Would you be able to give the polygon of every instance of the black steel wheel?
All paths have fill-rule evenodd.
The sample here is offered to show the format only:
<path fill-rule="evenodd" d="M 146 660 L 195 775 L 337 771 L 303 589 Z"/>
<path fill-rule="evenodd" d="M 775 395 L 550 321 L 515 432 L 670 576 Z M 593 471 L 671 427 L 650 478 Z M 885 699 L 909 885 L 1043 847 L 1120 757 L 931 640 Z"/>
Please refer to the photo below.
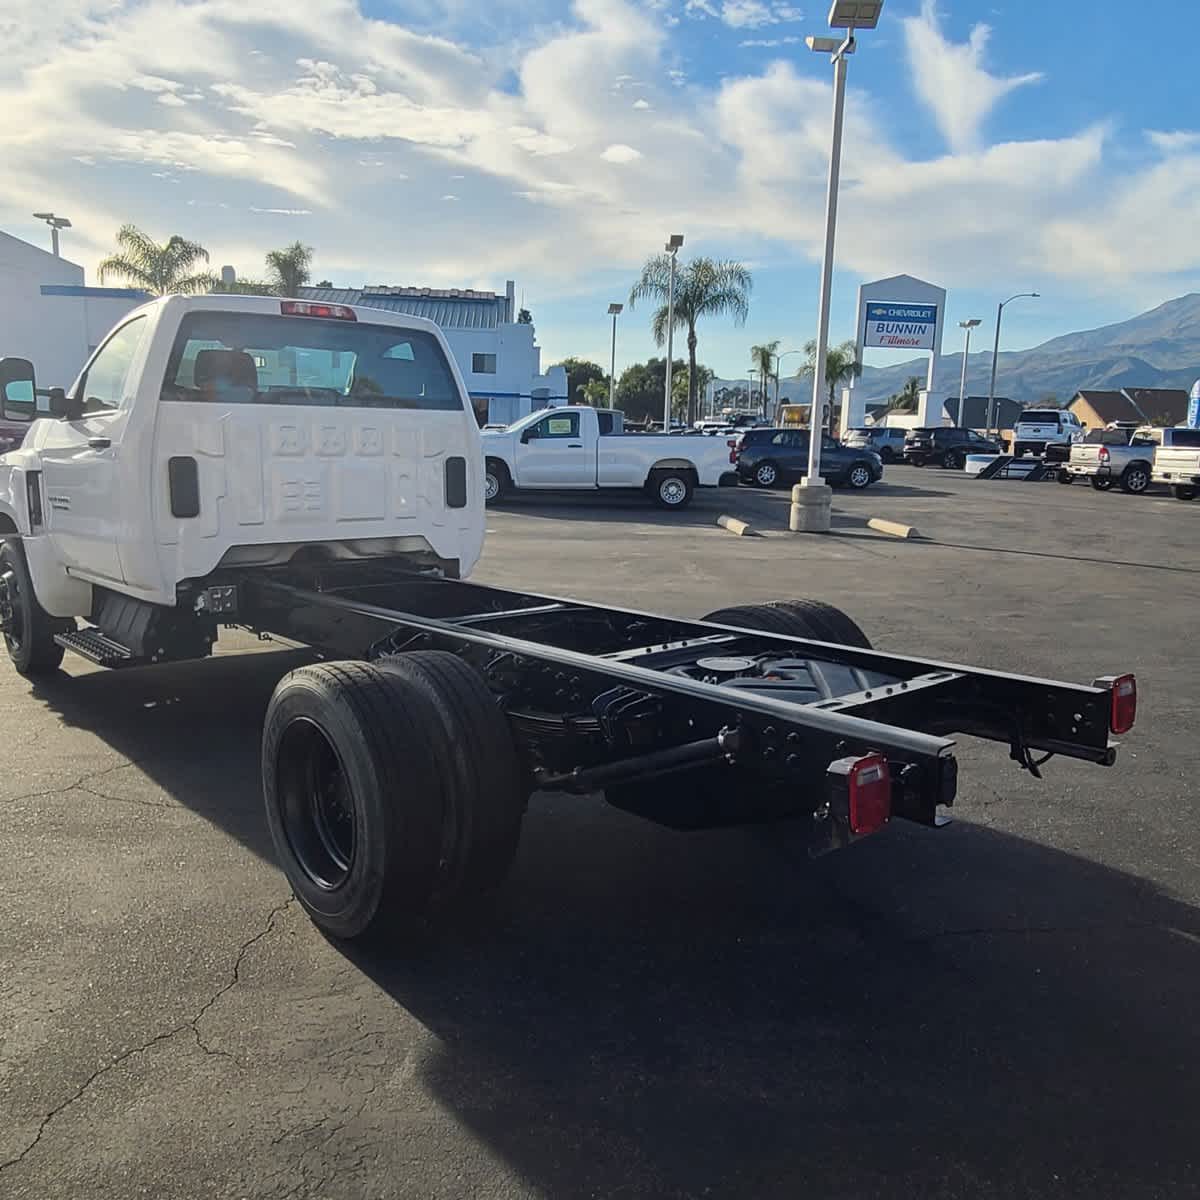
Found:
<path fill-rule="evenodd" d="M 1172 493 L 1177 500 L 1184 501 L 1191 501 L 1195 499 L 1197 494 L 1197 488 L 1193 486 L 1181 485 L 1174 485 L 1172 488 Z"/>
<path fill-rule="evenodd" d="M 1091 485 L 1095 490 L 1102 491 L 1110 490 L 1114 482 L 1111 477 L 1103 476 L 1091 476 Z"/>
<path fill-rule="evenodd" d="M 798 599 L 762 604 L 737 606 L 714 611 L 702 619 L 718 624 L 866 648 L 872 647 L 869 639 L 853 619 L 840 609 L 820 601 L 809 599 Z"/>
<path fill-rule="evenodd" d="M 60 668 L 65 650 L 54 641 L 54 635 L 74 629 L 74 620 L 50 617 L 36 599 L 23 548 L 19 540 L 8 538 L 0 546 L 0 625 L 9 655 L 16 670 L 27 678 L 50 673 Z"/>
<path fill-rule="evenodd" d="M 1149 488 L 1151 481 L 1151 472 L 1148 464 L 1136 462 L 1129 465 L 1122 474 L 1120 484 L 1122 491 L 1128 494 L 1138 495 L 1142 494 Z"/>

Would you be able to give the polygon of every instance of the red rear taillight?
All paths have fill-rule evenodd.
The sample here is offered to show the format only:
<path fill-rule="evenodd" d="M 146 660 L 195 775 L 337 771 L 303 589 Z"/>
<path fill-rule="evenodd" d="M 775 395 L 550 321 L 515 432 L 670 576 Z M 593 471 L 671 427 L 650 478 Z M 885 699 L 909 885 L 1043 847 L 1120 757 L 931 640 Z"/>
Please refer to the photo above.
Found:
<path fill-rule="evenodd" d="M 354 310 L 349 306 L 333 304 L 327 304 L 303 301 L 285 300 L 281 302 L 281 314 L 286 315 L 352 321 L 357 319 Z"/>
<path fill-rule="evenodd" d="M 1098 458 L 1100 462 L 1105 463 L 1109 462 L 1111 457 L 1108 448 L 1104 446 L 1101 446 L 1098 452 Z"/>
<path fill-rule="evenodd" d="M 857 758 L 842 759 L 830 765 L 829 773 L 836 792 L 845 791 L 845 808 L 851 833 L 857 835 L 873 834 L 889 822 L 891 810 L 891 781 L 889 765 L 885 756 L 876 753 Z"/>
<path fill-rule="evenodd" d="M 1111 694 L 1110 731 L 1114 734 L 1125 734 L 1135 725 L 1137 705 L 1137 689 L 1135 676 L 1128 674 L 1116 678 L 1112 683 Z"/>

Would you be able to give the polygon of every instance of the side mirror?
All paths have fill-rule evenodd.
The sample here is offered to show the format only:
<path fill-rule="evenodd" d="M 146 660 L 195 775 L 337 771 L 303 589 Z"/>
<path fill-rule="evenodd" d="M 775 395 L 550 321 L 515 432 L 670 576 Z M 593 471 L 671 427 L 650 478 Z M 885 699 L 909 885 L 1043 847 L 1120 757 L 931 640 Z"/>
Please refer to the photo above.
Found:
<path fill-rule="evenodd" d="M 29 360 L 15 357 L 0 358 L 0 406 L 4 419 L 23 423 L 32 421 L 36 415 L 36 385 L 33 365 Z"/>
<path fill-rule="evenodd" d="M 535 435 L 533 429 L 526 429 L 522 434 L 520 440 L 522 444 L 528 444 L 529 442 Z"/>
<path fill-rule="evenodd" d="M 49 413 L 55 418 L 71 420 L 79 419 L 82 414 L 82 408 L 66 395 L 62 387 L 55 387 L 47 391 Z"/>

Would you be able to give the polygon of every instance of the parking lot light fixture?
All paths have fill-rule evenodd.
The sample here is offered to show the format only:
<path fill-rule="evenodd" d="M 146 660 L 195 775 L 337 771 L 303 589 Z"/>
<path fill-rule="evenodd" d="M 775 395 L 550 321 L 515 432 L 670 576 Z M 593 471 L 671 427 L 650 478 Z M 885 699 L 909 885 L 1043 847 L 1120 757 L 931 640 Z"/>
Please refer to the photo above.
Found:
<path fill-rule="evenodd" d="M 997 365 L 1002 318 L 1004 308 L 1013 301 L 1022 298 L 1040 298 L 1040 294 L 1035 292 L 1017 294 L 1000 303 L 998 307 L 989 391 L 986 434 L 990 437 L 993 423 Z"/>
<path fill-rule="evenodd" d="M 677 254 L 684 241 L 683 234 L 672 234 L 664 247 L 670 259 L 668 298 L 666 363 L 665 374 L 664 416 L 664 433 L 669 434 L 671 429 L 672 387 L 673 323 L 674 294 Z"/>
<path fill-rule="evenodd" d="M 970 349 L 971 331 L 982 323 L 980 319 L 969 319 L 960 322 L 960 327 L 965 330 L 965 343 L 960 384 L 959 408 L 957 425 L 962 428 L 966 427 L 965 407 L 966 403 L 966 381 L 967 365 Z"/>
<path fill-rule="evenodd" d="M 812 51 L 831 54 L 834 70 L 834 99 L 823 258 L 818 314 L 818 328 L 813 376 L 813 397 L 810 419 L 808 467 L 802 484 L 807 487 L 820 487 L 825 484 L 820 474 L 821 437 L 816 434 L 824 428 L 825 378 L 841 155 L 848 56 L 855 50 L 855 30 L 876 28 L 884 0 L 834 0 L 829 12 L 828 23 L 831 28 L 845 31 L 844 39 L 839 43 L 828 37 L 814 37 L 805 40 Z M 828 531 L 828 513 L 826 509 L 823 531 Z"/>
<path fill-rule="evenodd" d="M 67 218 L 59 216 L 51 212 L 39 212 L 32 214 L 35 218 L 46 222 L 51 231 L 52 252 L 55 257 L 60 257 L 59 230 L 72 227 L 72 222 Z"/>
<path fill-rule="evenodd" d="M 609 304 L 608 311 L 612 318 L 611 356 L 610 365 L 610 383 L 609 408 L 615 408 L 615 353 L 617 317 L 623 310 L 623 304 L 614 302 Z"/>

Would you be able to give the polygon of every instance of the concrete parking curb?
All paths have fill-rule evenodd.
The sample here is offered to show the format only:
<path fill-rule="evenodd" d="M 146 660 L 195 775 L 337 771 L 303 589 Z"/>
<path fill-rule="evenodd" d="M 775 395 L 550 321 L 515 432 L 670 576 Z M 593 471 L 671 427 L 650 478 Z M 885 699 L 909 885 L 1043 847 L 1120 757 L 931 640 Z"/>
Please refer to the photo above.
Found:
<path fill-rule="evenodd" d="M 756 533 L 748 523 L 737 518 L 725 514 L 718 516 L 716 521 L 717 525 L 738 536 L 752 536 Z"/>
<path fill-rule="evenodd" d="M 879 518 L 872 518 L 867 521 L 868 528 L 902 539 L 911 539 L 919 536 L 918 532 L 915 527 Z"/>

